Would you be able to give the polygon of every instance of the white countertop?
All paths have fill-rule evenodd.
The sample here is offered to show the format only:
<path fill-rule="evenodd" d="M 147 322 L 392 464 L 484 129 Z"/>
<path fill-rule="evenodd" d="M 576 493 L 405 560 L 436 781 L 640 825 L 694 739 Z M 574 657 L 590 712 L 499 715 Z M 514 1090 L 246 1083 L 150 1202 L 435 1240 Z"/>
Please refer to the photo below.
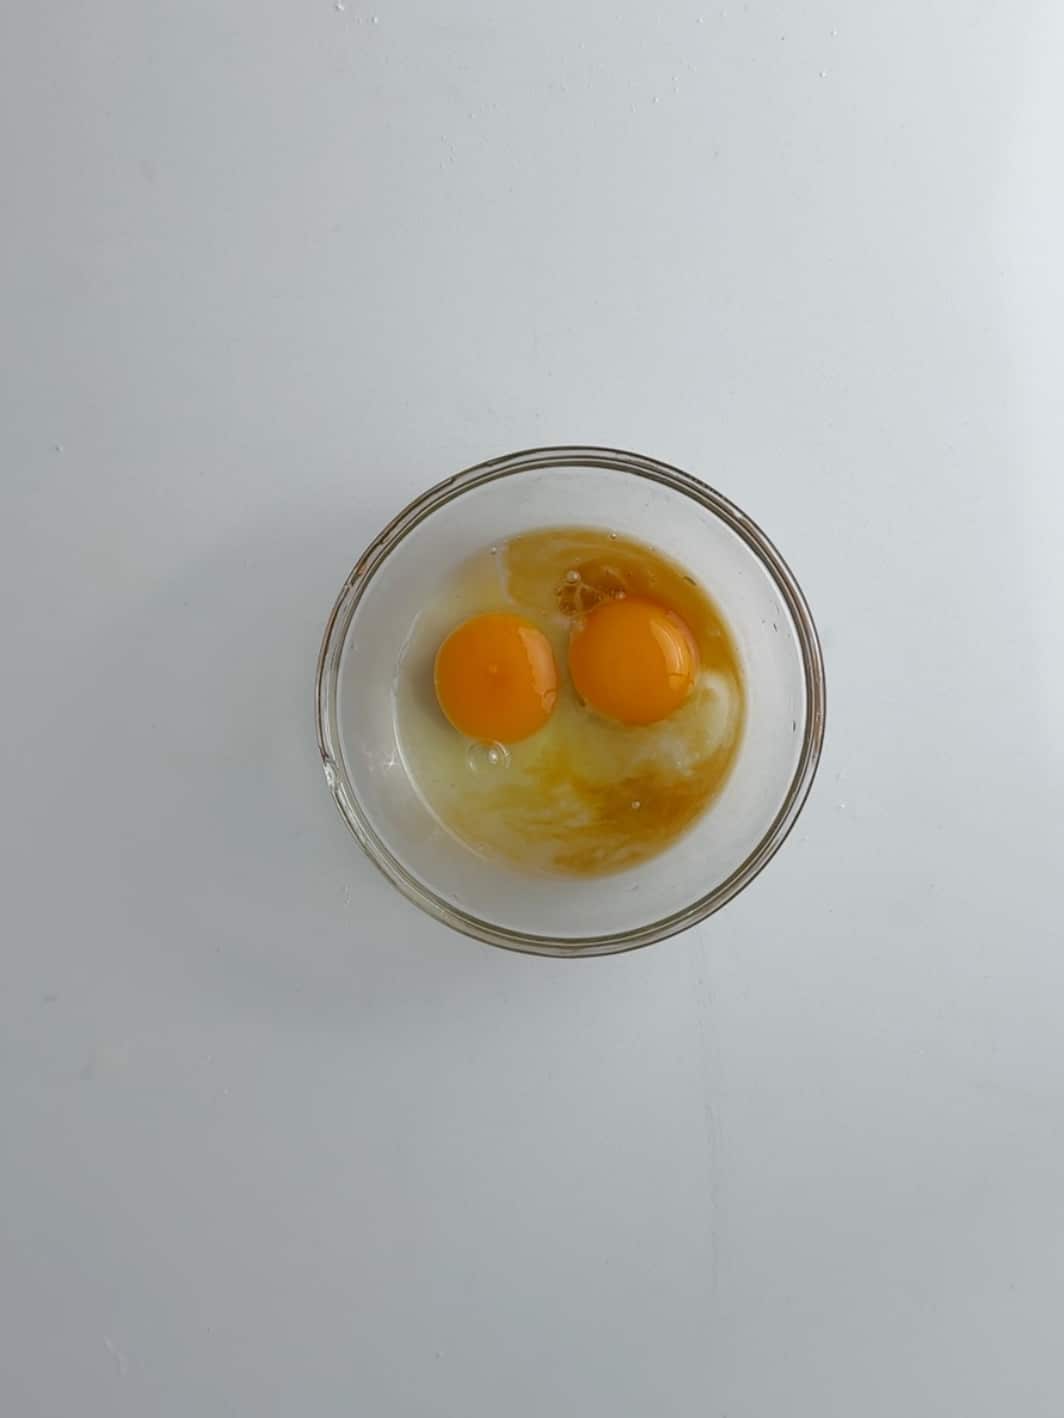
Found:
<path fill-rule="evenodd" d="M 1064 707 L 1062 488 L 1063 11 L 1050 3 L 851 5 L 562 3 L 104 0 L 99 6 L 9 5 L 0 20 L 4 304 L 0 388 L 0 580 L 7 623 L 2 729 L 4 986 L 0 1000 L 0 1411 L 8 1418 L 325 1418 L 940 1418 L 1058 1418 L 1064 1407 L 1058 1316 L 1064 1268 L 1064 926 L 1058 898 Z M 360 859 L 325 792 L 313 739 L 310 683 L 325 613 L 361 547 L 417 491 L 468 463 L 524 445 L 601 442 L 663 457 L 707 478 L 761 521 L 803 581 L 823 635 L 829 682 L 829 731 L 819 780 L 794 836 L 757 884 L 699 930 L 632 956 L 572 963 L 507 955 L 423 919 Z"/>

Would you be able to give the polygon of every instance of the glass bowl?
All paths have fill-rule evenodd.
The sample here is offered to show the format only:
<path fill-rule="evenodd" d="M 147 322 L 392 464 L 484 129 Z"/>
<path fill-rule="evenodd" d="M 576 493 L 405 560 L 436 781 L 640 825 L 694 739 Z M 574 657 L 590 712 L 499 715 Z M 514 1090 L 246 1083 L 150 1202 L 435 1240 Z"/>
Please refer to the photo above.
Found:
<path fill-rule="evenodd" d="M 516 453 L 471 467 L 429 489 L 399 514 L 367 549 L 344 584 L 326 625 L 316 677 L 317 734 L 327 782 L 340 812 L 365 852 L 403 894 L 431 915 L 461 932 L 501 947 L 555 956 L 608 954 L 641 947 L 683 930 L 711 915 L 752 881 L 782 845 L 804 803 L 817 768 L 824 728 L 825 682 L 817 633 L 803 594 L 785 562 L 758 526 L 727 499 L 687 473 L 647 457 L 596 447 L 553 447 Z M 474 553 L 528 531 L 560 525 L 604 527 L 657 546 L 707 587 L 733 631 L 747 688 L 744 733 L 732 770 L 718 798 L 684 835 L 657 857 L 614 875 L 580 878 L 527 874 L 481 857 L 440 826 L 408 776 L 397 741 L 392 697 L 398 660 L 414 620 L 452 571 Z"/>

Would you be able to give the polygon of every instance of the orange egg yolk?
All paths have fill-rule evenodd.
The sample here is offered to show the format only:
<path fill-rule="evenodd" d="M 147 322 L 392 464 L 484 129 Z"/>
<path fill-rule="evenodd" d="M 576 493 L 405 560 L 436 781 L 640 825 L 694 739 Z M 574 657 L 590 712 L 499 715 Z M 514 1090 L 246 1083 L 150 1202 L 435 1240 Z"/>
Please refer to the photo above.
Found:
<path fill-rule="evenodd" d="M 515 614 L 490 613 L 474 616 L 455 629 L 442 643 L 435 660 L 435 689 L 442 712 L 458 731 L 476 739 L 510 743 L 526 738 L 544 725 L 552 711 L 558 694 L 558 673 L 550 643 L 537 627 Z"/>
<path fill-rule="evenodd" d="M 692 633 L 678 615 L 652 602 L 638 597 L 624 597 L 599 604 L 574 629 L 570 640 L 569 661 L 573 684 L 583 700 L 601 714 L 631 726 L 654 723 L 674 711 L 688 696 L 698 672 L 698 649 Z"/>

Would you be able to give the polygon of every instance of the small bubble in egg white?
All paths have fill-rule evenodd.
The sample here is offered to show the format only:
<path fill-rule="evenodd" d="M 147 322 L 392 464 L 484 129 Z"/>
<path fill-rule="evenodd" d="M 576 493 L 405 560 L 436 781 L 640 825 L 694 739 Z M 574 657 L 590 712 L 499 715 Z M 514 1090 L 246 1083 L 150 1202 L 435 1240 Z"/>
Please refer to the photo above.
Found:
<path fill-rule="evenodd" d="M 505 769 L 510 764 L 510 753 L 503 744 L 495 742 L 475 742 L 469 746 L 466 757 L 468 766 L 473 773 L 491 772 Z"/>
<path fill-rule="evenodd" d="M 567 583 L 574 585 L 580 581 L 580 573 L 575 569 L 568 569 L 565 574 L 565 579 Z"/>

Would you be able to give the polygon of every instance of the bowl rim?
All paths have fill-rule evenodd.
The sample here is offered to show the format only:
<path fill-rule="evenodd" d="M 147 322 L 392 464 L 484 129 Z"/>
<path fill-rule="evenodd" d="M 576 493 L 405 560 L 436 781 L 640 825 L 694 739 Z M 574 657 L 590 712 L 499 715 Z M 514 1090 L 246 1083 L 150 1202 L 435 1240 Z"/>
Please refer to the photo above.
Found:
<path fill-rule="evenodd" d="M 523 450 L 477 463 L 433 485 L 408 504 L 370 543 L 344 582 L 326 622 L 315 675 L 315 713 L 318 746 L 329 790 L 343 819 L 370 860 L 400 892 L 429 915 L 463 934 L 496 946 L 525 953 L 569 958 L 614 954 L 644 947 L 687 929 L 714 914 L 758 876 L 789 835 L 805 803 L 819 765 L 826 718 L 826 681 L 819 637 L 806 598 L 784 558 L 756 522 L 722 494 L 694 476 L 670 464 L 625 450 L 589 445 L 556 445 Z M 687 496 L 724 522 L 747 546 L 774 581 L 790 613 L 799 642 L 806 690 L 806 710 L 801 750 L 788 789 L 770 825 L 745 860 L 711 890 L 680 909 L 645 925 L 600 936 L 539 935 L 502 927 L 446 902 L 408 870 L 383 843 L 361 806 L 344 764 L 337 714 L 340 661 L 347 632 L 367 586 L 390 553 L 438 508 L 483 485 L 527 471 L 588 467 L 648 478 Z"/>

